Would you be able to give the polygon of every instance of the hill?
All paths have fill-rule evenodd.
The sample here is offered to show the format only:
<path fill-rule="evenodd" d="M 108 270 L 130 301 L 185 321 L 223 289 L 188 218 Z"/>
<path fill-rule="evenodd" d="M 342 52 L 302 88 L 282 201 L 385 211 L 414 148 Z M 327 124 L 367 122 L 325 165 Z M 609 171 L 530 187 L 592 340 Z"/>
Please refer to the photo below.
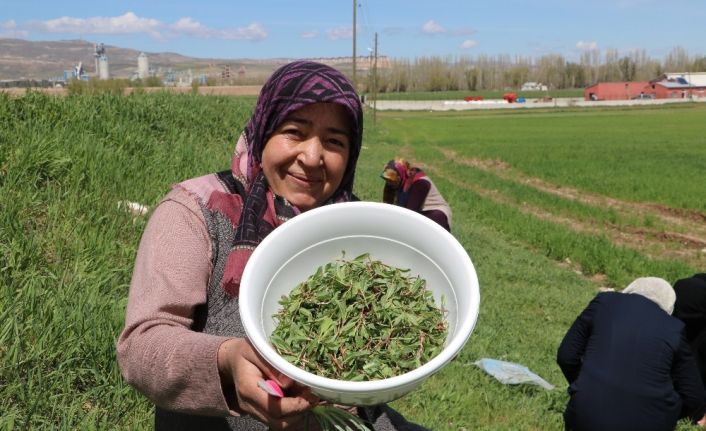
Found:
<path fill-rule="evenodd" d="M 64 71 L 72 69 L 81 61 L 85 70 L 89 75 L 95 75 L 95 43 L 85 40 L 48 41 L 32 41 L 17 39 L 0 38 L 0 80 L 21 79 L 49 79 L 63 75 Z M 242 70 L 253 78 L 259 78 L 263 75 L 268 75 L 279 65 L 286 63 L 287 59 L 250 60 L 246 59 L 215 59 L 190 57 L 170 52 L 145 52 L 149 59 L 150 67 L 160 73 L 170 69 L 174 71 L 184 71 L 191 69 L 194 74 L 220 74 L 227 64 L 234 75 Z M 137 69 L 137 57 L 142 52 L 134 49 L 105 45 L 105 51 L 109 61 L 110 76 L 117 78 L 129 78 Z"/>

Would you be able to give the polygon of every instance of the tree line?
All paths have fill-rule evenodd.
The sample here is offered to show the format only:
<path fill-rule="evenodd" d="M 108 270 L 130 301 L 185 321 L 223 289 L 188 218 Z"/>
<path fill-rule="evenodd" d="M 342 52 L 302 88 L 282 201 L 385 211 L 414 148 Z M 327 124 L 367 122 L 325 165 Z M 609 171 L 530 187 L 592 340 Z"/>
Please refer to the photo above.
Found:
<path fill-rule="evenodd" d="M 465 90 L 469 91 L 488 90 L 519 89 L 525 81 L 541 83 L 552 89 L 582 88 L 598 82 L 629 81 L 649 81 L 665 73 L 694 72 L 706 72 L 706 56 L 692 56 L 682 47 L 672 49 L 661 61 L 649 57 L 645 50 L 635 50 L 626 55 L 621 55 L 617 49 L 609 49 L 602 55 L 599 49 L 584 51 L 578 61 L 571 61 L 559 54 L 550 54 L 537 58 L 503 55 L 494 56 L 482 55 L 475 57 L 420 57 L 412 60 L 402 59 L 391 59 L 389 68 L 370 70 L 367 77 L 359 82 L 362 92 L 380 92 L 447 91 Z"/>

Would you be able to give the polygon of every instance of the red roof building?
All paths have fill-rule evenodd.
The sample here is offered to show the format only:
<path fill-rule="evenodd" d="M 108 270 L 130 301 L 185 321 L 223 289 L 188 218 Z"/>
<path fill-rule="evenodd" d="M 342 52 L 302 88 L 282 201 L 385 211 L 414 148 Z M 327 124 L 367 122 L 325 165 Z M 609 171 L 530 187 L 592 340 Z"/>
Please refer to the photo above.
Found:
<path fill-rule="evenodd" d="M 706 85 L 693 85 L 688 82 L 680 80 L 662 80 L 660 81 L 652 81 L 646 86 L 645 91 L 654 94 L 656 99 L 670 99 L 698 97 L 706 97 Z"/>
<path fill-rule="evenodd" d="M 584 93 L 584 100 L 627 100 L 640 97 L 645 94 L 645 89 L 649 84 L 649 82 L 602 82 L 591 85 L 585 88 Z"/>

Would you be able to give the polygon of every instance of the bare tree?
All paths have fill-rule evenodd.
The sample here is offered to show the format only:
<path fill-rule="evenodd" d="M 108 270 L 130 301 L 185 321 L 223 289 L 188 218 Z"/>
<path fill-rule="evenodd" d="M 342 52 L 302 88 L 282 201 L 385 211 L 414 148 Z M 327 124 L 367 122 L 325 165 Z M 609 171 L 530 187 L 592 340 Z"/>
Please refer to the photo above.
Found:
<path fill-rule="evenodd" d="M 637 66 L 635 62 L 632 58 L 626 56 L 618 60 L 618 64 L 620 75 L 622 81 L 633 81 L 635 77 L 636 73 Z"/>
<path fill-rule="evenodd" d="M 689 71 L 690 61 L 689 56 L 686 50 L 682 47 L 675 47 L 670 51 L 665 60 L 664 65 L 664 69 L 668 72 L 680 72 Z"/>
<path fill-rule="evenodd" d="M 508 55 L 465 57 L 423 57 L 413 60 L 393 60 L 388 70 L 379 70 L 378 77 L 379 91 L 405 92 L 403 91 L 492 90 L 520 87 L 524 82 L 531 81 L 541 82 L 553 88 L 579 88 L 598 82 L 625 81 L 647 81 L 659 77 L 666 71 L 673 72 L 706 71 L 706 56 L 696 57 L 692 60 L 684 48 L 678 47 L 672 50 L 663 62 L 650 58 L 644 50 L 634 50 L 621 57 L 617 49 L 607 49 L 601 62 L 601 52 L 597 49 L 586 50 L 581 54 L 579 63 L 567 62 L 563 56 L 556 54 L 545 55 L 536 60 L 532 58 L 512 57 Z"/>
<path fill-rule="evenodd" d="M 566 63 L 565 72 L 565 78 L 564 80 L 566 88 L 574 88 L 585 87 L 588 83 L 586 76 L 586 69 L 582 65 L 572 62 Z"/>
<path fill-rule="evenodd" d="M 564 83 L 566 62 L 563 56 L 556 54 L 550 54 L 541 57 L 538 62 L 537 67 L 538 80 L 546 84 L 552 88 L 566 88 Z"/>
<path fill-rule="evenodd" d="M 696 57 L 693 62 L 690 71 L 695 72 L 706 72 L 706 56 L 702 56 L 700 57 Z"/>
<path fill-rule="evenodd" d="M 606 50 L 604 62 L 600 69 L 599 77 L 599 81 L 606 82 L 611 82 L 620 80 L 620 70 L 618 62 L 619 62 L 619 53 L 617 49 L 610 48 Z"/>

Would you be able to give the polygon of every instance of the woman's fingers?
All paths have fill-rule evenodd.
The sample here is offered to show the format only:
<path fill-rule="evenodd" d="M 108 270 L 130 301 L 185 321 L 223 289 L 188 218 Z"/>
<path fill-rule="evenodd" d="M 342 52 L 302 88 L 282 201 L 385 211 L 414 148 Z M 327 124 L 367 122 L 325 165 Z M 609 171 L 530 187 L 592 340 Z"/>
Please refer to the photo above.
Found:
<path fill-rule="evenodd" d="M 266 379 L 272 379 L 276 381 L 282 389 L 286 389 L 290 387 L 294 384 L 294 381 L 285 375 L 281 373 L 264 360 L 261 357 L 248 341 L 245 343 L 248 347 L 241 349 L 243 350 L 242 355 L 244 359 L 253 364 L 263 373 Z"/>
<path fill-rule="evenodd" d="M 309 389 L 297 385 L 290 379 L 278 372 L 263 360 L 252 347 L 249 342 L 242 342 L 239 346 L 233 362 L 233 378 L 240 409 L 265 423 L 273 429 L 280 430 L 302 429 L 306 419 L 307 411 L 318 403 L 318 398 L 312 395 Z M 257 385 L 261 379 L 272 379 L 278 381 L 283 390 L 285 396 L 281 398 L 270 395 Z"/>
<path fill-rule="evenodd" d="M 258 387 L 253 388 L 249 384 L 244 383 L 238 392 L 239 404 L 242 410 L 254 416 L 274 430 L 292 430 L 305 429 L 306 415 L 312 404 L 301 397 L 297 396 L 287 396 L 280 398 L 270 395 Z"/>

